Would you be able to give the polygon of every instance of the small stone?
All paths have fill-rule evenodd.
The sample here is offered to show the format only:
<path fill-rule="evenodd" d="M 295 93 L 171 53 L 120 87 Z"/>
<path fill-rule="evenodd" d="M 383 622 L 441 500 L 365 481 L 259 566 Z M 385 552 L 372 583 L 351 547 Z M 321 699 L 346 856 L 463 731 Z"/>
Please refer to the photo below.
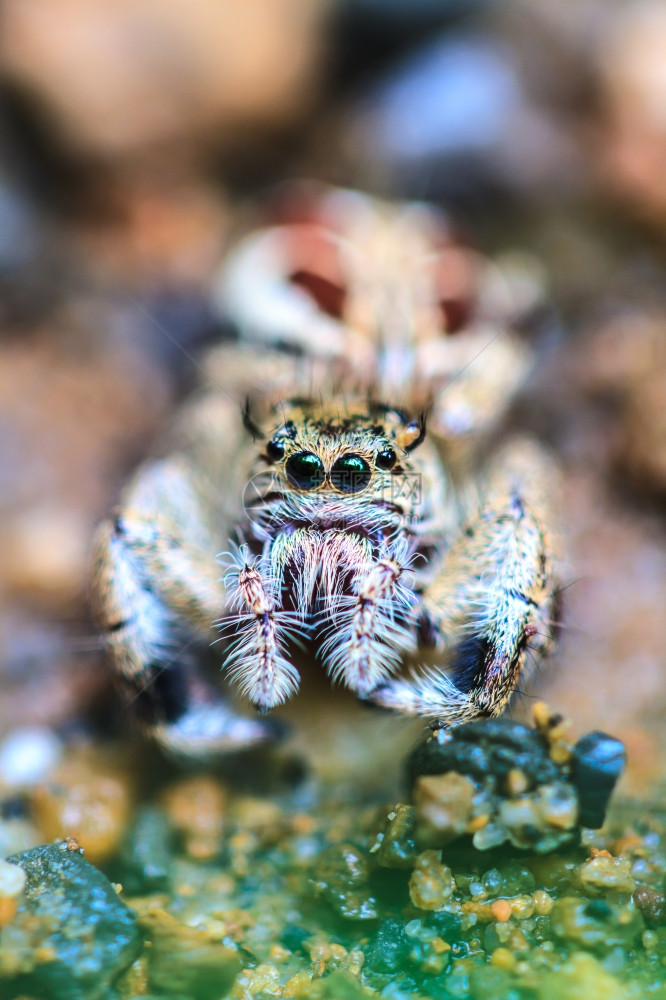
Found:
<path fill-rule="evenodd" d="M 430 843 L 444 844 L 465 832 L 467 825 L 471 819 L 472 805 L 477 789 L 470 779 L 453 771 L 442 775 L 421 777 L 416 782 L 413 793 L 415 814 L 420 836 Z"/>
<path fill-rule="evenodd" d="M 576 897 L 562 897 L 554 902 L 550 915 L 552 930 L 557 937 L 565 940 L 572 941 L 586 949 L 608 952 L 616 947 L 630 947 L 641 932 L 644 926 L 639 914 L 632 908 L 621 908 L 609 905 L 604 899 L 587 900 Z"/>
<path fill-rule="evenodd" d="M 536 885 L 535 877 L 532 871 L 524 864 L 516 859 L 505 862 L 502 867 L 503 889 L 503 894 L 509 896 L 514 896 L 526 893 L 531 893 L 534 889 Z"/>
<path fill-rule="evenodd" d="M 473 845 L 476 849 L 481 851 L 493 849 L 508 840 L 509 836 L 508 832 L 505 827 L 499 824 L 489 823 L 482 829 L 474 833 L 472 840 Z"/>
<path fill-rule="evenodd" d="M 169 876 L 171 857 L 170 833 L 164 813 L 155 807 L 145 806 L 138 811 L 129 833 L 124 839 L 119 858 L 120 879 L 126 891 L 131 893 L 164 891 L 169 885 Z"/>
<path fill-rule="evenodd" d="M 575 744 L 571 763 L 572 781 L 577 790 L 580 803 L 580 821 L 583 826 L 595 829 L 603 825 L 609 799 L 626 763 L 626 752 L 622 742 L 602 732 L 594 731 L 585 735 Z"/>
<path fill-rule="evenodd" d="M 141 940 L 135 915 L 120 899 L 108 879 L 77 852 L 72 852 L 59 845 L 46 845 L 9 857 L 8 861 L 24 870 L 26 877 L 25 891 L 10 928 L 12 932 L 9 956 L 0 945 L 0 979 L 20 977 L 21 993 L 56 1000 L 97 1000 L 107 996 L 109 987 L 119 974 L 133 962 L 141 948 Z"/>
<path fill-rule="evenodd" d="M 499 822 L 507 831 L 510 842 L 516 847 L 533 850 L 542 853 L 553 850 L 573 838 L 577 808 L 575 791 L 563 782 L 556 783 L 545 785 L 533 792 L 515 799 L 504 799 L 499 803 L 498 818 Z"/>
<path fill-rule="evenodd" d="M 666 894 L 659 890 L 653 889 L 647 886 L 639 886 L 635 891 L 633 895 L 634 903 L 643 915 L 645 921 L 648 927 L 654 927 L 662 925 L 666 922 Z"/>
<path fill-rule="evenodd" d="M 513 768 L 508 773 L 506 781 L 506 789 L 508 794 L 513 797 L 521 795 L 527 791 L 529 787 L 529 782 L 527 777 L 523 771 L 517 768 Z"/>
<path fill-rule="evenodd" d="M 369 889 L 369 867 L 365 856 L 356 847 L 346 844 L 331 846 L 319 856 L 316 863 L 313 882 L 315 894 L 328 902 L 342 918 L 358 920 L 372 920 L 377 918 L 377 904 Z"/>
<path fill-rule="evenodd" d="M 552 909 L 553 903 L 552 897 L 544 890 L 536 890 L 533 895 L 535 910 L 538 916 L 547 916 Z"/>
<path fill-rule="evenodd" d="M 537 985 L 537 1000 L 627 1000 L 627 993 L 623 985 L 612 975 L 592 956 L 584 953 L 576 953 L 558 969 L 552 972 L 545 972 L 539 979 Z"/>
<path fill-rule="evenodd" d="M 544 824 L 557 829 L 568 831 L 575 828 L 578 817 L 578 802 L 575 790 L 570 784 L 561 781 L 540 787 L 534 797 L 535 806 Z"/>
<path fill-rule="evenodd" d="M 456 889 L 456 884 L 450 869 L 441 863 L 439 851 L 428 850 L 421 853 L 418 858 L 409 883 L 410 897 L 414 905 L 422 909 L 437 910 L 443 907 L 452 897 Z"/>
<path fill-rule="evenodd" d="M 490 909 L 495 920 L 501 922 L 505 922 L 510 919 L 512 911 L 510 903 L 505 899 L 499 899 L 492 903 Z"/>
<path fill-rule="evenodd" d="M 206 932 L 182 923 L 159 907 L 149 906 L 141 913 L 140 922 L 150 940 L 148 975 L 150 985 L 156 992 L 189 996 L 196 996 L 198 1000 L 215 1000 L 227 992 L 243 966 L 238 950 L 218 941 L 212 941 Z"/>
<path fill-rule="evenodd" d="M 568 739 L 564 738 L 550 740 L 549 754 L 550 758 L 556 765 L 561 766 L 566 764 L 570 761 L 572 754 L 572 746 Z"/>
<path fill-rule="evenodd" d="M 164 795 L 164 802 L 168 817 L 173 827 L 182 836 L 185 850 L 188 855 L 197 860 L 208 860 L 215 857 L 220 853 L 227 809 L 227 790 L 221 783 L 209 776 L 197 776 L 183 779 L 170 787 Z"/>
<path fill-rule="evenodd" d="M 484 890 L 487 896 L 495 896 L 501 893 L 504 882 L 502 874 L 497 868 L 492 868 L 483 873 L 481 881 Z"/>
<path fill-rule="evenodd" d="M 428 924 L 437 932 L 438 936 L 450 944 L 455 944 L 461 940 L 462 936 L 462 922 L 459 913 L 448 909 L 443 909 L 430 914 L 428 918 Z"/>
<path fill-rule="evenodd" d="M 451 946 L 440 938 L 431 936 L 428 928 L 423 928 L 422 932 L 413 943 L 409 953 L 409 962 L 422 973 L 428 976 L 441 976 L 448 966 L 451 959 Z"/>
<path fill-rule="evenodd" d="M 371 942 L 366 954 L 365 968 L 369 971 L 387 974 L 396 972 L 404 965 L 410 949 L 410 943 L 405 932 L 404 923 L 400 920 L 391 918 L 383 921 Z"/>
<path fill-rule="evenodd" d="M 27 877 L 25 870 L 19 866 L 0 859 L 0 898 L 13 898 L 19 896 L 25 888 Z"/>
<path fill-rule="evenodd" d="M 64 760 L 53 773 L 48 782 L 37 786 L 32 794 L 35 819 L 43 837 L 48 840 L 61 840 L 72 836 L 85 849 L 87 859 L 96 865 L 115 853 L 126 831 L 130 813 L 131 793 L 126 776 L 110 769 L 104 761 L 93 756 L 81 756 Z"/>
<path fill-rule="evenodd" d="M 399 803 L 394 808 L 389 815 L 386 827 L 376 854 L 377 863 L 382 867 L 393 868 L 411 868 L 418 853 L 414 839 L 415 821 L 414 810 L 409 806 Z"/>
<path fill-rule="evenodd" d="M 642 944 L 647 951 L 655 949 L 659 946 L 659 935 L 653 930 L 646 930 L 642 936 Z"/>
<path fill-rule="evenodd" d="M 497 967 L 511 972 L 515 967 L 516 963 L 516 959 L 512 952 L 508 949 L 503 947 L 497 947 L 492 953 L 490 957 L 490 962 Z"/>
<path fill-rule="evenodd" d="M 517 799 L 500 801 L 498 816 L 499 822 L 509 831 L 512 843 L 518 846 L 530 846 L 530 841 L 534 840 L 542 823 L 535 799 L 532 795 L 525 795 Z"/>
<path fill-rule="evenodd" d="M 51 729 L 42 726 L 15 728 L 5 738 L 0 746 L 0 783 L 10 788 L 29 787 L 45 779 L 56 766 L 62 754 L 62 743 Z"/>
<path fill-rule="evenodd" d="M 599 855 L 589 860 L 578 868 L 578 876 L 584 888 L 601 891 L 633 892 L 636 887 L 636 883 L 631 873 L 631 864 L 630 859 Z"/>

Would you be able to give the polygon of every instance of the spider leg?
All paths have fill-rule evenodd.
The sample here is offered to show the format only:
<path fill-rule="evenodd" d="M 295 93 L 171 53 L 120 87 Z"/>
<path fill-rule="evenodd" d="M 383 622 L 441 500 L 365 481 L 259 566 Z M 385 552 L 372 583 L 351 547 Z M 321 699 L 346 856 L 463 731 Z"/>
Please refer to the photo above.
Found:
<path fill-rule="evenodd" d="M 299 675 L 292 663 L 283 655 L 284 641 L 291 631 L 288 616 L 280 611 L 274 594 L 276 590 L 269 578 L 261 573 L 248 553 L 240 549 L 240 565 L 232 569 L 225 579 L 235 588 L 234 602 L 241 610 L 241 623 L 238 634 L 225 663 L 225 667 L 231 679 L 238 682 L 241 692 L 248 697 L 259 711 L 265 712 L 281 704 L 295 693 L 298 687 Z"/>
<path fill-rule="evenodd" d="M 554 498 L 556 473 L 549 457 L 537 446 L 521 440 L 505 448 L 491 471 L 478 513 L 453 543 L 441 568 L 424 595 L 423 606 L 435 628 L 442 657 L 441 667 L 418 670 L 409 678 L 390 679 L 369 694 L 370 701 L 407 714 L 439 717 L 443 724 L 454 725 L 501 713 L 516 687 L 529 650 L 543 656 L 551 642 L 551 621 L 557 583 L 553 569 L 553 548 L 548 501 Z"/>
<path fill-rule="evenodd" d="M 198 756 L 252 745 L 273 735 L 264 721 L 240 718 L 213 688 L 200 679 L 194 669 L 192 649 L 196 642 L 210 643 L 212 622 L 219 617 L 227 601 L 215 558 L 216 540 L 206 525 L 206 506 L 199 483 L 187 459 L 179 456 L 145 466 L 136 476 L 114 521 L 101 524 L 95 544 L 94 593 L 95 610 L 117 678 L 131 707 L 147 731 L 168 750 Z"/>
<path fill-rule="evenodd" d="M 340 680 L 360 696 L 366 696 L 396 669 L 405 651 L 413 646 L 412 634 L 405 624 L 412 605 L 412 591 L 402 583 L 405 562 L 395 554 L 370 563 L 357 572 L 351 597 L 342 596 L 332 610 L 328 641 L 324 642 L 323 653 L 327 669 L 332 677 Z"/>

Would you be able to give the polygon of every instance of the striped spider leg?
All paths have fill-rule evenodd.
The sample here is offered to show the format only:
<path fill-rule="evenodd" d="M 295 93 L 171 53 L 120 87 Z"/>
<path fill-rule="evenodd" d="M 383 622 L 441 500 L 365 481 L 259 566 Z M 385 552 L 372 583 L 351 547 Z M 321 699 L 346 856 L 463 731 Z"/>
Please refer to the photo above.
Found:
<path fill-rule="evenodd" d="M 443 728 L 500 713 L 516 689 L 530 651 L 540 658 L 550 647 L 557 586 L 552 526 L 558 474 L 551 458 L 533 441 L 515 440 L 503 448 L 491 466 L 474 515 L 466 523 L 444 557 L 431 583 L 423 591 L 423 609 L 433 633 L 441 666 L 414 670 L 409 678 L 390 679 L 369 694 L 370 701 L 406 714 L 436 717 Z"/>
<path fill-rule="evenodd" d="M 225 611 L 228 601 L 215 557 L 224 527 L 224 505 L 217 495 L 231 456 L 221 445 L 231 446 L 233 435 L 219 436 L 219 426 L 234 426 L 234 408 L 224 396 L 214 394 L 189 409 L 184 420 L 195 447 L 141 467 L 123 495 L 115 518 L 100 525 L 95 543 L 93 594 L 95 614 L 103 633 L 121 692 L 140 724 L 160 745 L 173 752 L 197 756 L 251 746 L 273 737 L 275 729 L 263 720 L 242 718 L 199 673 L 196 661 L 214 636 L 213 624 Z"/>

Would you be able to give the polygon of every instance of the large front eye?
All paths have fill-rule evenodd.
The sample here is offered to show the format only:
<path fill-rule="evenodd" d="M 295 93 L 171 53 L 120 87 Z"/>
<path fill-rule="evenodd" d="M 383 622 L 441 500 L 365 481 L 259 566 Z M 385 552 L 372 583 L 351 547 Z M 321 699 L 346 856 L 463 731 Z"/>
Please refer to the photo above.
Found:
<path fill-rule="evenodd" d="M 333 485 L 336 489 L 346 493 L 355 493 L 365 488 L 371 479 L 371 471 L 369 465 L 358 455 L 350 454 L 342 457 L 336 461 L 331 470 L 330 478 Z"/>
<path fill-rule="evenodd" d="M 286 463 L 286 473 L 291 482 L 296 486 L 305 490 L 315 489 L 323 483 L 325 476 L 324 468 L 322 462 L 315 454 L 308 452 L 301 452 L 291 456 Z"/>

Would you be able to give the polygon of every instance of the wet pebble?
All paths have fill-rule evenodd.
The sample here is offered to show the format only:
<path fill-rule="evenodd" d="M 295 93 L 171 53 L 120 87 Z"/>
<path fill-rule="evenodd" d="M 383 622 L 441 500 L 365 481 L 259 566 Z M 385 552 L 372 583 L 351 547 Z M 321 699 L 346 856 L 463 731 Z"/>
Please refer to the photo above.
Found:
<path fill-rule="evenodd" d="M 411 945 L 406 934 L 403 919 L 388 918 L 381 923 L 366 952 L 365 968 L 369 971 L 384 973 L 393 973 L 404 967 Z"/>
<path fill-rule="evenodd" d="M 422 846 L 443 846 L 464 833 L 470 834 L 476 850 L 489 850 L 508 842 L 515 847 L 548 854 L 580 839 L 580 824 L 601 826 L 611 791 L 625 763 L 623 744 L 601 733 L 590 733 L 573 747 L 568 738 L 569 721 L 551 713 L 543 702 L 534 706 L 534 728 L 504 718 L 487 720 L 448 730 L 438 730 L 411 754 L 407 767 L 417 824 L 416 842 Z"/>
<path fill-rule="evenodd" d="M 415 841 L 415 834 L 416 820 L 413 807 L 399 803 L 388 813 L 384 830 L 380 834 L 373 851 L 377 862 L 380 866 L 390 868 L 412 868 L 418 853 Z"/>
<path fill-rule="evenodd" d="M 627 993 L 619 981 L 605 969 L 599 961 L 589 954 L 577 953 L 555 971 L 547 972 L 539 978 L 537 985 L 537 1000 L 627 1000 Z"/>
<path fill-rule="evenodd" d="M 550 915 L 551 924 L 554 934 L 562 940 L 573 942 L 586 949 L 594 951 L 607 952 L 616 947 L 630 947 L 643 930 L 643 923 L 638 913 L 633 909 L 610 904 L 603 899 L 587 900 L 583 898 L 568 896 L 555 900 Z"/>
<path fill-rule="evenodd" d="M 195 776 L 186 778 L 170 787 L 164 795 L 164 802 L 167 815 L 172 826 L 181 835 L 186 853 L 191 857 L 198 860 L 208 860 L 218 855 L 221 849 L 227 811 L 228 796 L 225 786 L 211 777 L 205 776 Z"/>
<path fill-rule="evenodd" d="M 428 850 L 421 853 L 417 859 L 409 884 L 410 897 L 414 905 L 422 909 L 431 910 L 437 910 L 441 908 L 452 898 L 456 888 L 456 884 L 451 869 L 441 863 L 440 851 Z"/>
<path fill-rule="evenodd" d="M 135 915 L 121 900 L 108 879 L 84 858 L 79 851 L 64 844 L 37 847 L 9 858 L 10 864 L 19 866 L 26 875 L 25 889 L 13 921 L 4 929 L 0 952 L 0 995 L 14 995 L 13 988 L 18 986 L 18 992 L 52 1000 L 97 1000 L 107 996 L 110 985 L 136 957 L 141 947 L 141 938 Z M 7 981 L 2 993 L 2 977 Z"/>
<path fill-rule="evenodd" d="M 578 876 L 584 888 L 593 892 L 598 891 L 614 891 L 632 893 L 637 886 L 631 872 L 631 863 L 629 859 L 612 857 L 606 852 L 600 852 L 582 865 L 578 870 Z"/>
<path fill-rule="evenodd" d="M 413 797 L 416 820 L 423 831 L 426 838 L 431 837 L 436 843 L 443 844 L 465 832 L 472 817 L 472 807 L 477 788 L 469 778 L 454 772 L 444 774 L 420 777 L 415 783 Z"/>
<path fill-rule="evenodd" d="M 651 928 L 662 925 L 666 922 L 666 894 L 662 891 L 645 886 L 640 886 L 634 891 L 633 898 L 636 906 L 642 914 L 647 926 Z"/>
<path fill-rule="evenodd" d="M 128 778 L 125 773 L 109 769 L 108 764 L 94 756 L 83 755 L 66 758 L 53 773 L 48 781 L 37 786 L 34 790 L 32 800 L 35 821 L 45 841 L 74 837 L 85 849 L 87 858 L 94 864 L 104 861 L 116 852 L 126 832 L 129 820 L 132 795 Z"/>
<path fill-rule="evenodd" d="M 171 836 L 165 815 L 160 809 L 152 806 L 144 806 L 138 811 L 128 835 L 124 839 L 118 860 L 119 878 L 127 892 L 131 893 L 163 891 L 168 888 L 170 881 L 171 857 Z"/>
<path fill-rule="evenodd" d="M 316 895 L 326 900 L 342 918 L 357 920 L 374 920 L 377 916 L 377 903 L 369 889 L 369 866 L 365 855 L 354 846 L 347 844 L 331 846 L 321 854 L 316 863 L 314 871 L 313 887 Z"/>
<path fill-rule="evenodd" d="M 25 887 L 27 877 L 25 870 L 16 864 L 4 860 L 0 860 L 0 898 L 13 898 L 19 895 Z"/>
<path fill-rule="evenodd" d="M 577 790 L 581 805 L 581 825 L 595 829 L 603 825 L 608 802 L 615 786 L 626 764 L 626 752 L 623 744 L 618 740 L 602 732 L 596 731 L 583 735 L 574 746 L 571 765 L 572 781 Z"/>
<path fill-rule="evenodd" d="M 53 731 L 43 725 L 13 729 L 5 738 L 0 746 L 0 784 L 10 788 L 30 786 L 45 779 L 54 769 L 62 754 L 62 744 Z"/>
<path fill-rule="evenodd" d="M 148 977 L 151 988 L 160 994 L 189 996 L 196 996 L 198 1000 L 214 1000 L 227 993 L 243 965 L 238 950 L 211 938 L 205 931 L 183 924 L 161 908 L 148 905 L 140 914 L 141 926 L 151 942 L 148 964 Z"/>

